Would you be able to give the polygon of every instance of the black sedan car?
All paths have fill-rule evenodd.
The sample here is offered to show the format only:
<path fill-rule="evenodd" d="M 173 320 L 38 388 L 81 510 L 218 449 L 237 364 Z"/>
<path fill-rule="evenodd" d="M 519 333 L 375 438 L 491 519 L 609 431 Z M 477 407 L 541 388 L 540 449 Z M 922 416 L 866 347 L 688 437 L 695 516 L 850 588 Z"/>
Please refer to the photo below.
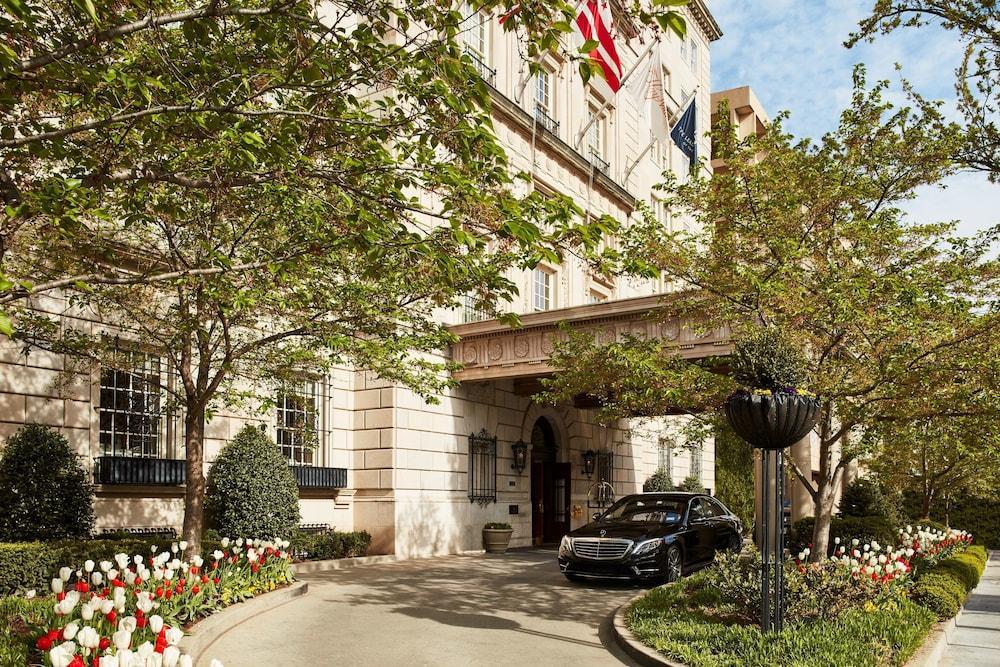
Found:
<path fill-rule="evenodd" d="M 637 494 L 623 497 L 602 514 L 594 514 L 594 521 L 571 532 L 561 540 L 558 559 L 560 568 L 569 580 L 590 579 L 655 580 L 675 581 L 683 575 L 711 563 L 716 552 L 723 550 L 738 551 L 742 546 L 742 526 L 740 520 L 719 500 L 703 494 L 670 492 Z"/>

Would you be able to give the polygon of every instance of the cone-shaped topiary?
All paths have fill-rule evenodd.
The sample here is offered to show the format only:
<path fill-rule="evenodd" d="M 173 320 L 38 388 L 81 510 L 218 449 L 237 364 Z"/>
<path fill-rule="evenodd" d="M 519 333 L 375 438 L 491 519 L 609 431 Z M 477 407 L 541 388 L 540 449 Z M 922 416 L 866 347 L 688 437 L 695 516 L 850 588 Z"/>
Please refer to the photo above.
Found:
<path fill-rule="evenodd" d="M 59 433 L 42 425 L 27 425 L 9 438 L 0 456 L 0 541 L 28 541 L 88 537 L 92 531 L 95 519 L 93 510 L 94 492 L 87 473 L 65 438 Z"/>
<path fill-rule="evenodd" d="M 286 460 L 275 443 L 259 429 L 249 425 L 241 430 L 233 440 L 222 449 L 209 474 L 206 510 L 210 525 L 223 535 L 237 537 L 260 538 L 289 538 L 298 526 L 300 518 L 298 486 Z"/>

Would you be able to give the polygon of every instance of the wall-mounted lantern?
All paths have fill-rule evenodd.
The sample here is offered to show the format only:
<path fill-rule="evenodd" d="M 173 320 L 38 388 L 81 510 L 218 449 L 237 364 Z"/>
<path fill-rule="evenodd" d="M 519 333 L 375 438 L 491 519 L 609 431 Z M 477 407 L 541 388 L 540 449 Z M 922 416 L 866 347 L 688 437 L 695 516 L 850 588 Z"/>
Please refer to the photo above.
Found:
<path fill-rule="evenodd" d="M 582 453 L 583 472 L 589 480 L 594 473 L 596 461 L 596 451 L 589 449 Z"/>
<path fill-rule="evenodd" d="M 523 440 L 519 440 L 511 445 L 513 462 L 511 468 L 519 474 L 523 472 L 527 464 L 528 448 L 527 444 Z"/>

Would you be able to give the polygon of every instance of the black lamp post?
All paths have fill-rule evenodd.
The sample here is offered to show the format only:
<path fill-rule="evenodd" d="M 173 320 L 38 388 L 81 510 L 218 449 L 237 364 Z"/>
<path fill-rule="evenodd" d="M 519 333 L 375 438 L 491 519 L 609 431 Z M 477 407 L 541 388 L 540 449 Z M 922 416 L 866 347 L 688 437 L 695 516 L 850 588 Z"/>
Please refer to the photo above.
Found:
<path fill-rule="evenodd" d="M 583 472 L 589 480 L 594 472 L 596 460 L 596 451 L 589 449 L 582 453 Z"/>
<path fill-rule="evenodd" d="M 519 440 L 511 445 L 513 462 L 511 468 L 519 474 L 523 472 L 526 466 L 528 449 L 527 445 L 523 440 Z"/>
<path fill-rule="evenodd" d="M 762 452 L 762 486 L 761 538 L 762 564 L 761 589 L 761 631 L 781 631 L 783 624 L 783 569 L 784 537 L 783 514 L 784 492 L 783 451 L 807 435 L 812 429 L 819 415 L 820 401 L 817 397 L 792 393 L 751 393 L 742 389 L 729 397 L 724 406 L 726 416 L 737 435 Z M 775 498 L 773 504 L 770 497 L 770 485 L 775 483 Z M 772 541 L 774 545 L 774 558 L 771 552 Z M 776 505 L 777 517 L 772 516 Z"/>

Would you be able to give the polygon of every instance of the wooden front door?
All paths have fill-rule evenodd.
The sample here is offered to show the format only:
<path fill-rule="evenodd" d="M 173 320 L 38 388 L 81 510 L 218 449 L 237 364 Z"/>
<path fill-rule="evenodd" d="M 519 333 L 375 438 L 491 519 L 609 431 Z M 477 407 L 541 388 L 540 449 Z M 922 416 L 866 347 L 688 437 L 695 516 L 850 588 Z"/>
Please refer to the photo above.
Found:
<path fill-rule="evenodd" d="M 570 530 L 570 477 L 571 471 L 569 463 L 549 462 L 533 462 L 532 467 L 532 522 L 533 544 L 538 545 L 558 542 Z"/>

